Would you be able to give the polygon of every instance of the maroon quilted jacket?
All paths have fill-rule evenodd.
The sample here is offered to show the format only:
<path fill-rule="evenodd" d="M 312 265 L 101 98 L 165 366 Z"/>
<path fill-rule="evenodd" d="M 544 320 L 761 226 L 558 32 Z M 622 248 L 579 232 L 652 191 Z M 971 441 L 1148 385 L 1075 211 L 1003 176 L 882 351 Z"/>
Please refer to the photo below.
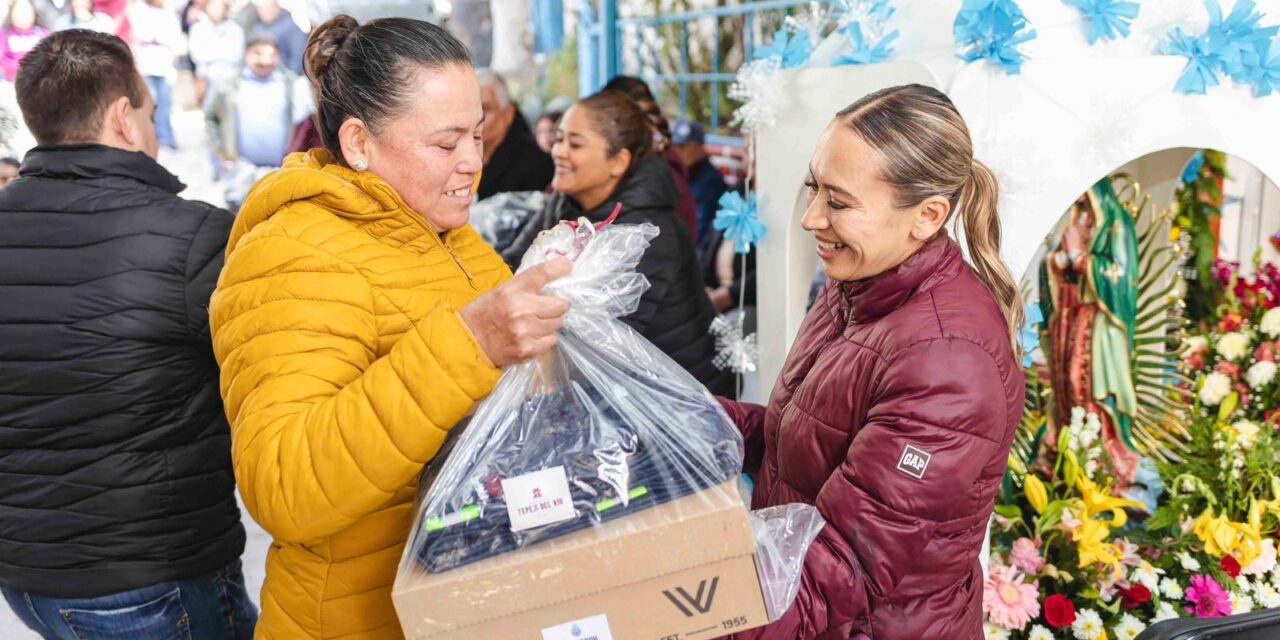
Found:
<path fill-rule="evenodd" d="M 992 295 L 964 260 L 959 246 L 941 234 L 898 267 L 866 281 L 827 284 L 806 317 L 766 407 L 721 400 L 746 437 L 748 471 L 759 470 L 753 508 L 799 502 L 816 505 L 828 523 L 807 555 L 799 598 L 784 617 L 770 626 L 738 634 L 738 639 L 847 639 L 863 632 L 873 640 L 980 640 L 982 575 L 978 557 L 1024 399 L 1024 378 L 1009 344 L 1006 323 Z"/>

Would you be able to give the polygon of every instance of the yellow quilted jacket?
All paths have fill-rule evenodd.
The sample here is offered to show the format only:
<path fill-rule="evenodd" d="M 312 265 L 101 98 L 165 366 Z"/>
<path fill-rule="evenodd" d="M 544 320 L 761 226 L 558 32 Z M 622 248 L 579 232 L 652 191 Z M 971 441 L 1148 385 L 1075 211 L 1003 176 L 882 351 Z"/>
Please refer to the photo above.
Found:
<path fill-rule="evenodd" d="M 512 276 L 501 260 L 469 226 L 437 236 L 380 177 L 332 165 L 323 150 L 289 156 L 283 169 L 264 179 L 248 196 L 230 237 L 225 268 L 211 302 L 210 317 L 224 403 L 231 424 L 235 474 L 249 514 L 275 538 L 268 557 L 257 638 L 400 638 L 401 634 L 389 593 L 412 519 L 417 476 L 442 445 L 448 431 L 491 391 L 499 376 L 455 311 Z"/>

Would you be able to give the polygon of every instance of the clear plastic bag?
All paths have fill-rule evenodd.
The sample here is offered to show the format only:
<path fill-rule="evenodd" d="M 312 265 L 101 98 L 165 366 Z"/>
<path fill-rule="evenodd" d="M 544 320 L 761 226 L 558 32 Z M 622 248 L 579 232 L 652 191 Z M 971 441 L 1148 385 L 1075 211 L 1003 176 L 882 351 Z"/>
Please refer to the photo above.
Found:
<path fill-rule="evenodd" d="M 598 231 L 588 224 L 561 224 L 541 236 L 525 257 L 520 270 L 561 255 L 575 261 L 572 274 L 549 285 L 546 291 L 572 303 L 555 350 L 539 360 L 507 368 L 492 394 L 481 405 L 433 477 L 410 546 L 412 558 L 430 573 L 439 573 L 565 535 L 737 480 L 743 454 L 740 434 L 714 398 L 690 374 L 617 318 L 633 311 L 649 283 L 634 269 L 657 230 L 653 225 L 615 225 Z M 506 495 L 512 480 L 540 472 L 563 473 L 571 503 L 539 518 L 513 520 Z"/>
<path fill-rule="evenodd" d="M 751 511 L 751 521 L 757 544 L 757 566 L 770 620 L 775 622 L 791 607 L 798 593 L 805 559 L 809 547 L 826 524 L 816 507 L 802 504 L 787 504 Z"/>
<path fill-rule="evenodd" d="M 527 222 L 544 208 L 549 195 L 541 192 L 512 192 L 498 194 L 472 205 L 470 213 L 470 224 L 490 246 L 500 253 L 512 243 Z"/>
<path fill-rule="evenodd" d="M 392 594 L 406 594 L 455 580 L 461 586 L 444 594 L 449 604 L 400 609 L 401 622 L 416 629 L 455 629 L 467 612 L 446 616 L 439 611 L 475 611 L 474 617 L 513 615 L 530 588 L 556 592 L 570 580 L 561 566 L 523 564 L 514 552 L 534 548 L 556 553 L 571 545 L 573 557 L 600 577 L 626 573 L 631 583 L 683 569 L 679 544 L 719 559 L 759 554 L 760 576 L 750 567 L 751 581 L 762 576 L 770 615 L 784 610 L 795 595 L 811 528 L 821 521 L 812 507 L 769 509 L 750 519 L 738 489 L 743 453 L 741 434 L 715 398 L 679 365 L 618 319 L 635 310 L 649 282 L 635 268 L 658 229 L 652 225 L 592 225 L 584 220 L 561 224 L 542 234 L 525 256 L 519 271 L 561 255 L 574 261 L 572 274 L 549 285 L 545 291 L 572 303 L 556 347 L 546 357 L 506 369 L 497 386 L 424 473 L 417 515 Z M 739 509 L 740 523 L 701 540 L 671 534 L 658 566 L 584 544 L 583 535 L 598 541 L 643 534 L 708 513 L 724 513 Z"/>

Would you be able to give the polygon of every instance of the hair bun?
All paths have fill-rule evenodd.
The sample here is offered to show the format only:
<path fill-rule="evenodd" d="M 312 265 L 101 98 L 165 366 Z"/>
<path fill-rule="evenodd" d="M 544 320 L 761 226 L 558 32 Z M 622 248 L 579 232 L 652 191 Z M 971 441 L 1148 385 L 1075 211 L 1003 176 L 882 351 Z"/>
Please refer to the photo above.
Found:
<path fill-rule="evenodd" d="M 356 19 L 349 15 L 340 14 L 327 21 L 314 30 L 309 38 L 305 49 L 304 64 L 306 75 L 318 86 L 325 71 L 332 62 L 346 41 L 360 25 Z"/>

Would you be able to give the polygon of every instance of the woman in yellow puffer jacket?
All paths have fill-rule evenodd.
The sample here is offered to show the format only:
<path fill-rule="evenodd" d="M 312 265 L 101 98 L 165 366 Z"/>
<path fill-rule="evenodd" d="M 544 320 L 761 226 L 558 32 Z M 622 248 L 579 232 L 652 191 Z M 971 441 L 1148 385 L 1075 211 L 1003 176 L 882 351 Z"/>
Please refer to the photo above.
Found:
<path fill-rule="evenodd" d="M 223 396 L 232 429 L 234 470 L 249 513 L 272 535 L 257 638 L 399 638 L 400 630 L 390 597 L 391 584 L 412 521 L 417 477 L 450 431 L 497 382 L 500 366 L 542 355 L 553 345 L 568 304 L 539 293 L 546 283 L 569 272 L 569 262 L 560 260 L 513 278 L 501 260 L 467 224 L 472 185 L 481 167 L 482 112 L 479 85 L 464 47 L 437 26 L 408 19 L 377 20 L 363 26 L 342 15 L 315 30 L 307 46 L 307 70 L 317 95 L 319 128 L 326 148 L 288 157 L 283 169 L 264 179 L 247 197 L 228 242 L 226 265 L 209 308 Z"/>

